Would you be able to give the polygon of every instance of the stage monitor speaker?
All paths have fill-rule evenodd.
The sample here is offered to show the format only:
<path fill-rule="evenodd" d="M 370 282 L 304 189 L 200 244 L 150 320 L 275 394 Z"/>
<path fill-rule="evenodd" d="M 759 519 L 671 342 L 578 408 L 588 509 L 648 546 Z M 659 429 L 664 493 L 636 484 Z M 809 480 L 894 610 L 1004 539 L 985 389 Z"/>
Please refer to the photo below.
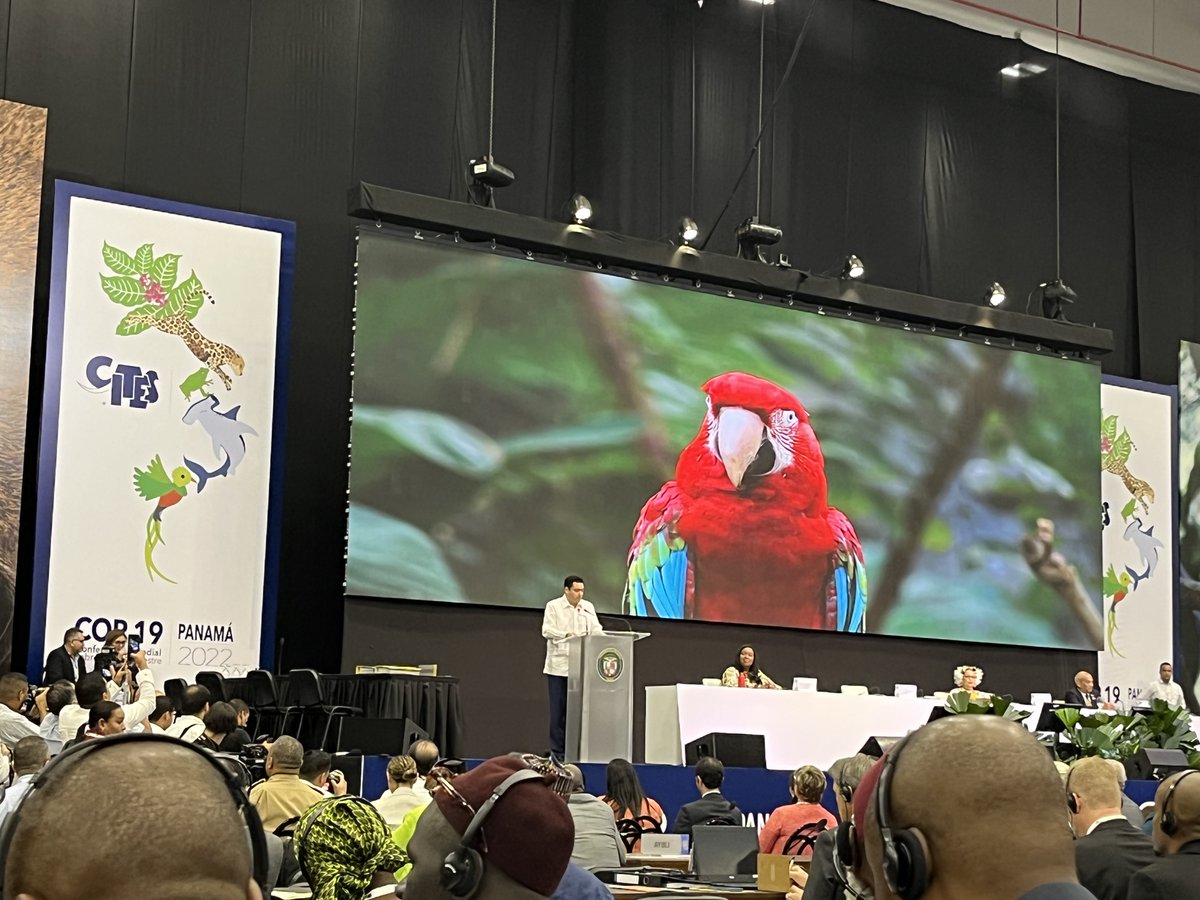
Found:
<path fill-rule="evenodd" d="M 399 755 L 407 752 L 412 742 L 429 736 L 422 728 L 408 718 L 378 718 L 344 717 L 340 723 L 338 751 L 358 751 L 365 755 Z"/>
<path fill-rule="evenodd" d="M 719 760 L 727 767 L 766 768 L 765 749 L 765 739 L 763 735 L 754 734 L 710 733 L 685 745 L 685 763 L 693 766 L 703 757 L 713 757 Z"/>
<path fill-rule="evenodd" d="M 1143 748 L 1125 762 L 1128 777 L 1135 780 L 1160 780 L 1176 772 L 1189 768 L 1187 755 L 1182 751 L 1177 749 Z"/>
<path fill-rule="evenodd" d="M 881 757 L 895 744 L 902 738 L 894 736 L 871 736 L 864 744 L 858 753 L 877 758 Z"/>
<path fill-rule="evenodd" d="M 415 722 L 406 718 L 404 724 L 403 738 L 401 742 L 401 746 L 404 754 L 408 754 L 413 744 L 419 740 L 425 740 L 429 739 L 429 733 Z M 439 748 L 440 751 L 446 748 Z"/>

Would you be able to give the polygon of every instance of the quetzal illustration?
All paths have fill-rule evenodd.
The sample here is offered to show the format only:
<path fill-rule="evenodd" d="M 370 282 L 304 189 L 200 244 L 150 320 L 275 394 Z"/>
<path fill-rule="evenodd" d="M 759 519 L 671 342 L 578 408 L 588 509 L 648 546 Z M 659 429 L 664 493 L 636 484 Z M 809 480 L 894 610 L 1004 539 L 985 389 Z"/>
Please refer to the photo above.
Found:
<path fill-rule="evenodd" d="M 644 506 L 634 530 L 624 602 L 626 614 L 739 622 L 855 632 L 865 630 L 867 579 L 863 551 L 853 525 L 843 513 L 828 505 L 824 457 L 805 408 L 793 394 L 766 379 L 739 372 L 718 375 L 703 385 L 708 409 L 695 439 L 680 453 L 675 474 Z"/>
<path fill-rule="evenodd" d="M 152 581 L 156 575 L 166 581 L 177 583 L 159 570 L 153 560 L 154 549 L 163 541 L 161 531 L 161 518 L 164 510 L 175 505 L 187 495 L 187 486 L 196 479 L 184 465 L 174 468 L 168 477 L 160 456 L 156 455 L 144 470 L 134 467 L 134 485 L 137 492 L 143 499 L 156 501 L 156 505 L 146 524 L 146 539 L 144 547 L 144 558 L 148 574 Z"/>
<path fill-rule="evenodd" d="M 1115 654 L 1124 658 L 1124 654 L 1119 651 L 1116 645 L 1116 634 L 1118 630 L 1117 611 L 1118 605 L 1128 597 L 1129 593 L 1137 587 L 1133 572 L 1128 568 L 1118 575 L 1114 566 L 1110 564 L 1103 577 L 1102 591 L 1105 596 L 1112 599 L 1107 614 L 1106 647 Z"/>

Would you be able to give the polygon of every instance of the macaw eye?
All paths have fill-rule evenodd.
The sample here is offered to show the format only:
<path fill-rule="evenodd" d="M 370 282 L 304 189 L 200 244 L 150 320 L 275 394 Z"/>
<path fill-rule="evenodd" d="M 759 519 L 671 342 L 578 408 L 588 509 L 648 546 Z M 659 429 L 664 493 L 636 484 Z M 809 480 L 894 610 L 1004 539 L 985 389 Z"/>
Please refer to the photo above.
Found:
<path fill-rule="evenodd" d="M 782 410 L 777 413 L 778 420 L 782 426 L 788 427 L 796 425 L 798 421 L 798 416 L 793 410 Z"/>

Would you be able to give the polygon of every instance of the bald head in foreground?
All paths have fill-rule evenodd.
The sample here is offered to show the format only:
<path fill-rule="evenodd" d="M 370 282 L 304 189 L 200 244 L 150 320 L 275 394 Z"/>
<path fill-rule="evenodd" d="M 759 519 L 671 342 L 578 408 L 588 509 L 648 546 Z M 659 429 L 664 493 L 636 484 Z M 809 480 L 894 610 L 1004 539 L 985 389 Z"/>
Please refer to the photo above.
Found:
<path fill-rule="evenodd" d="M 864 822 L 865 862 L 857 874 L 872 887 L 876 900 L 962 900 L 1094 900 L 1093 895 L 1077 883 L 1072 835 L 1061 781 L 1047 751 L 1019 724 L 993 716 L 962 715 L 944 718 L 922 728 L 891 749 L 870 774 L 881 776 L 865 800 Z M 886 842 L 881 826 L 888 825 L 892 839 Z M 888 865 L 886 857 L 899 858 L 899 865 Z M 954 765 L 969 760 L 970 766 Z"/>
<path fill-rule="evenodd" d="M 65 757 L 44 772 L 45 779 L 26 799 L 19 811 L 19 819 L 6 860 L 4 896 L 28 900 L 64 900 L 86 896 L 91 900 L 127 900 L 131 897 L 153 897 L 157 900 L 261 900 L 261 892 L 253 880 L 251 851 L 244 822 L 219 771 L 188 746 L 165 740 L 152 742 L 114 743 L 75 758 Z M 130 848 L 133 855 L 123 863 L 114 863 L 111 847 Z M 70 835 L 91 837 L 71 844 Z"/>
<path fill-rule="evenodd" d="M 1153 836 L 1155 853 L 1161 858 L 1135 873 L 1129 883 L 1128 900 L 1155 900 L 1196 896 L 1200 891 L 1200 774 L 1194 769 L 1169 776 L 1157 788 Z"/>

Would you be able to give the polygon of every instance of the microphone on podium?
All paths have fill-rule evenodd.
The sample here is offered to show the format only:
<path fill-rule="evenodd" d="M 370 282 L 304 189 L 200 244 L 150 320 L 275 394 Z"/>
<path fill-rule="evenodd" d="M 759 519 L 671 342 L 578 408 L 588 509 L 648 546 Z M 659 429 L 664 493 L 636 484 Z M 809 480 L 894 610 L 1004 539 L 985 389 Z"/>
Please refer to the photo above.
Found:
<path fill-rule="evenodd" d="M 616 616 L 605 616 L 604 618 L 618 622 L 624 625 L 624 631 L 633 632 L 634 630 L 630 624 L 626 619 Z M 608 631 L 609 628 L 597 614 L 597 619 Z"/>

